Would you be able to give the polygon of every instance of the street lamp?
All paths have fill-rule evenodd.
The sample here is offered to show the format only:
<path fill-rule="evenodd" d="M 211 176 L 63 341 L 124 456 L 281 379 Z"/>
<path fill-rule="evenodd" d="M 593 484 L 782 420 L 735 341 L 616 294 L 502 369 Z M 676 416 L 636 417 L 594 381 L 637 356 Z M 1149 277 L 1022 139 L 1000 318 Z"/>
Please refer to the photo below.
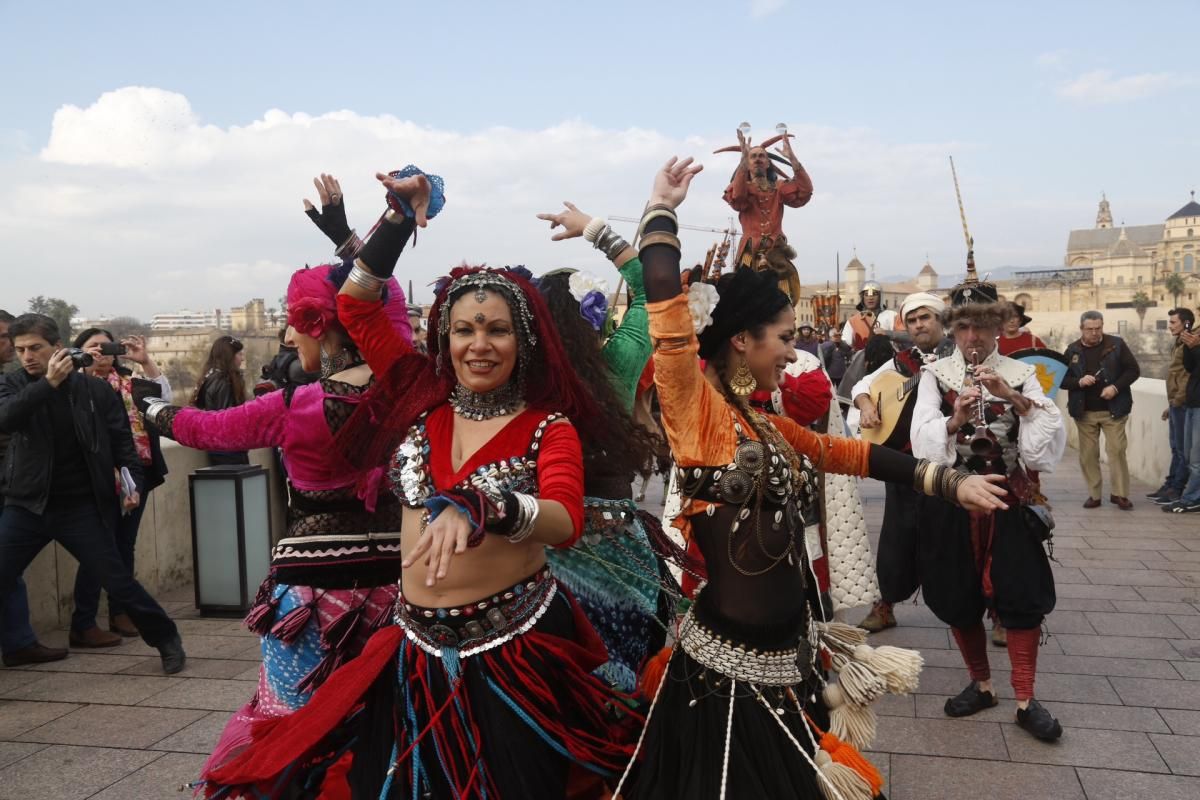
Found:
<path fill-rule="evenodd" d="M 248 611 L 259 585 L 268 573 L 272 545 L 267 471 L 259 465 L 223 465 L 198 469 L 188 477 L 191 511 L 195 602 L 202 615 L 243 615 Z"/>

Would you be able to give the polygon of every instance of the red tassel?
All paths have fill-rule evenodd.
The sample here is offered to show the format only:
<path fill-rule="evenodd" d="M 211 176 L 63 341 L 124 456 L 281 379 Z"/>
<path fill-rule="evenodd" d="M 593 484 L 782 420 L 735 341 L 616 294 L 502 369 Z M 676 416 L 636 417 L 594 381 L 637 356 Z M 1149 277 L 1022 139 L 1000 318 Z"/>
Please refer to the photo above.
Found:
<path fill-rule="evenodd" d="M 352 795 L 348 779 L 348 775 L 352 765 L 353 753 L 347 752 L 336 761 L 327 771 L 320 790 L 317 800 L 352 800 Z"/>
<path fill-rule="evenodd" d="M 639 688 L 643 696 L 648 699 L 652 699 L 659 688 L 673 652 L 673 647 L 665 647 L 647 660 L 643 667 L 639 684 Z"/>
<path fill-rule="evenodd" d="M 276 598 L 267 602 L 255 605 L 249 612 L 243 622 L 249 630 L 261 636 L 266 634 L 274 624 L 279 602 Z"/>
<path fill-rule="evenodd" d="M 297 691 L 306 693 L 312 691 L 323 683 L 342 663 L 342 654 L 330 651 L 326 654 L 315 667 L 297 682 L 296 687 Z"/>
<path fill-rule="evenodd" d="M 384 603 L 381 607 L 376 615 L 369 621 L 369 631 L 373 632 L 383 627 L 390 622 L 394 606 L 390 603 Z"/>
<path fill-rule="evenodd" d="M 285 644 L 292 644 L 304 629 L 315 612 L 316 600 L 295 608 L 286 613 L 270 630 L 271 634 Z"/>
<path fill-rule="evenodd" d="M 321 646 L 328 651 L 343 652 L 352 639 L 357 626 L 362 616 L 365 600 L 355 607 L 344 612 L 324 626 L 320 636 Z"/>

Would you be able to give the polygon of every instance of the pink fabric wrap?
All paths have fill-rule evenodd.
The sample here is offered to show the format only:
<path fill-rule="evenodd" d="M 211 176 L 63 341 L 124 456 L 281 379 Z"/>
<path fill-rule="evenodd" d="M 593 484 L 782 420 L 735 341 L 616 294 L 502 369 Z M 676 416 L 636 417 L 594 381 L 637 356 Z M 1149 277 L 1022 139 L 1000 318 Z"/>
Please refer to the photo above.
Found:
<path fill-rule="evenodd" d="M 301 333 L 319 339 L 328 330 L 331 323 L 337 320 L 337 305 L 336 298 L 340 288 L 330 280 L 331 273 L 341 265 L 327 264 L 295 271 L 289 283 L 286 297 L 288 308 L 288 324 Z M 384 313 L 396 331 L 408 342 L 412 342 L 412 328 L 408 320 L 406 299 L 398 281 L 393 277 L 387 281 L 388 299 L 384 306 Z"/>
<path fill-rule="evenodd" d="M 281 447 L 291 483 L 301 490 L 321 490 L 345 487 L 358 483 L 359 474 L 339 458 L 324 416 L 323 403 L 326 395 L 320 383 L 316 382 L 296 388 L 290 406 L 285 405 L 283 390 L 269 393 L 240 406 L 218 411 L 203 411 L 192 408 L 180 409 L 173 421 L 173 438 L 181 444 L 198 449 L 245 450 L 268 447 Z M 356 402 L 358 398 L 334 396 L 340 402 Z"/>

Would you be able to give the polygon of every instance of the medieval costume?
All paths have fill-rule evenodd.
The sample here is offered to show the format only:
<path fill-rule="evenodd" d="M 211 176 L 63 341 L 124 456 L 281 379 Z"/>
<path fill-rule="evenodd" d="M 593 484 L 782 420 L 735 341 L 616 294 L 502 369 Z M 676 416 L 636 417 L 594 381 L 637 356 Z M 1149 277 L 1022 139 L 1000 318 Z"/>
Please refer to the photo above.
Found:
<path fill-rule="evenodd" d="M 318 382 L 272 391 L 238 407 L 213 412 L 152 402 L 145 417 L 164 435 L 192 448 L 245 450 L 268 447 L 281 448 L 288 476 L 287 534 L 272 549 L 270 570 L 245 621 L 261 637 L 263 658 L 256 695 L 231 718 L 202 773 L 205 777 L 251 743 L 254 723 L 282 717 L 302 707 L 331 672 L 358 654 L 371 633 L 390 622 L 400 574 L 400 507 L 395 497 L 382 486 L 382 467 L 363 474 L 332 454 L 333 438 L 372 384 L 345 381 L 345 372 L 364 362 L 352 347 L 334 358 L 323 358 L 323 373 Z M 296 272 L 288 286 L 289 324 L 316 339 L 337 324 L 335 297 L 350 267 L 326 265 Z M 391 281 L 383 318 L 398 338 L 410 335 L 405 316 L 405 298 L 397 282 Z M 201 781 L 205 797 L 233 796 L 217 782 Z"/>
<path fill-rule="evenodd" d="M 1019 318 L 1019 330 L 1015 336 L 1009 336 L 1003 330 L 997 340 L 999 355 L 1008 356 L 1019 351 L 1034 348 L 1045 348 L 1047 344 L 1026 327 L 1033 319 L 1026 314 L 1024 305 L 1012 302 L 1012 309 Z"/>
<path fill-rule="evenodd" d="M 857 312 L 849 317 L 843 328 L 842 337 L 843 341 L 849 343 L 855 351 L 862 350 L 873 333 L 884 333 L 904 330 L 904 321 L 902 316 L 887 308 L 882 301 L 882 287 L 876 281 L 868 281 L 859 292 L 860 301 L 856 306 Z M 878 297 L 879 301 L 874 309 L 868 307 L 865 298 L 869 297 Z"/>
<path fill-rule="evenodd" d="M 973 681 L 962 693 L 946 702 L 947 715 L 964 716 L 997 704 L 993 693 L 979 690 L 979 682 L 991 680 L 982 617 L 986 613 L 1007 628 L 1007 646 L 1012 667 L 1012 684 L 1018 703 L 1029 702 L 1029 708 L 1018 711 L 1018 722 L 1040 738 L 1053 739 L 1061 735 L 1061 726 L 1033 698 L 1040 625 L 1055 606 L 1054 580 L 1045 548 L 1053 524 L 1036 473 L 1054 470 L 1066 446 L 1066 429 L 1057 406 L 1046 398 L 1032 366 L 998 355 L 992 339 L 972 351 L 979 364 L 968 364 L 961 343 L 953 354 L 923 368 L 912 425 L 913 455 L 974 472 L 1007 475 L 1008 509 L 985 513 L 969 512 L 929 498 L 921 501 L 920 517 L 925 528 L 938 534 L 921 537 L 920 569 L 925 602 L 939 618 L 950 626 Z M 963 330 L 997 332 L 1006 312 L 987 285 L 973 282 L 955 291 L 956 306 L 947 315 L 947 325 Z M 983 395 L 972 421 L 949 433 L 957 396 L 975 383 Z M 984 369 L 1021 395 L 1020 405 L 997 396 L 971 376 Z"/>

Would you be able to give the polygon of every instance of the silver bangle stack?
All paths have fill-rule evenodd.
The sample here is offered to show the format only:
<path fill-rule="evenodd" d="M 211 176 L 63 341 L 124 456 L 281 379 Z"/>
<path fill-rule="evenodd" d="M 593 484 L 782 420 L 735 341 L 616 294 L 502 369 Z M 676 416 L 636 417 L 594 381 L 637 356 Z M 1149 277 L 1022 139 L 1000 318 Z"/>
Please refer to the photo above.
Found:
<path fill-rule="evenodd" d="M 592 219 L 585 228 L 583 235 L 586 240 L 592 243 L 595 248 L 603 252 L 610 261 L 615 261 L 617 257 L 629 244 L 607 224 L 603 218 L 596 217 Z"/>
<path fill-rule="evenodd" d="M 335 249 L 335 256 L 342 259 L 349 258 L 355 256 L 363 246 L 363 242 L 358 236 L 355 230 L 352 229 L 350 234 L 344 242 Z"/>
<path fill-rule="evenodd" d="M 365 269 L 358 263 L 355 263 L 348 276 L 350 282 L 366 291 L 374 293 L 381 293 L 386 281 L 376 276 Z"/>
<path fill-rule="evenodd" d="M 147 401 L 147 407 L 144 413 L 145 419 L 151 423 L 155 423 L 157 415 L 163 408 L 168 407 L 170 403 L 160 398 L 153 398 Z"/>
<path fill-rule="evenodd" d="M 517 521 L 507 538 L 510 543 L 519 543 L 527 539 L 532 535 L 539 513 L 539 508 L 537 498 L 531 495 L 517 492 L 513 494 L 517 502 Z"/>

